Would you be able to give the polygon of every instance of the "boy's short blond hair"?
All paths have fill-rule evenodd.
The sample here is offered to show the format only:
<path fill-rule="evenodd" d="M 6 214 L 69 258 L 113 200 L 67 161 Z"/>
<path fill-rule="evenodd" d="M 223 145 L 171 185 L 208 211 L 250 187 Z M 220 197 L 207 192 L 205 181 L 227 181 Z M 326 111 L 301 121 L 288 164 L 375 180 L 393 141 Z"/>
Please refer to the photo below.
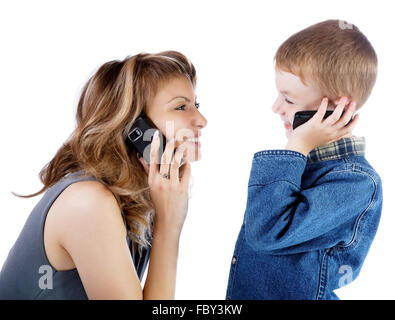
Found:
<path fill-rule="evenodd" d="M 278 49 L 275 55 L 275 66 L 277 70 L 289 72 L 299 77 L 305 85 L 307 78 L 322 92 L 323 96 L 327 96 L 331 102 L 342 96 L 349 97 L 357 102 L 357 108 L 361 107 L 368 98 L 375 83 L 377 74 L 377 57 L 374 49 L 368 39 L 356 26 L 341 20 L 328 20 L 313 25 L 296 33 L 286 40 Z"/>

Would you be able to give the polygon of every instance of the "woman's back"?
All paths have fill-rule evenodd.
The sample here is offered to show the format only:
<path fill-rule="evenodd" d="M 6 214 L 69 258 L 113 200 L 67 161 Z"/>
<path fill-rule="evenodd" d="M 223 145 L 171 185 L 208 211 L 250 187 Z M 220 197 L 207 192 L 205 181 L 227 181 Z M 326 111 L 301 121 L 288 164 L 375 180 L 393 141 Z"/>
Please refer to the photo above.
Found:
<path fill-rule="evenodd" d="M 76 268 L 63 271 L 57 271 L 55 267 L 50 263 L 51 258 L 48 255 L 49 249 L 53 252 L 53 243 L 47 241 L 55 233 L 46 231 L 46 239 L 44 247 L 44 227 L 48 213 L 56 199 L 58 199 L 60 194 L 69 186 L 74 183 L 82 181 L 96 180 L 95 178 L 81 175 L 80 172 L 75 172 L 65 176 L 49 189 L 47 191 L 31 212 L 18 238 L 9 253 L 0 273 L 0 299 L 88 299 L 79 274 Z M 141 282 L 149 257 L 149 249 L 143 249 L 141 252 L 130 249 L 130 254 L 138 276 Z M 127 244 L 129 248 L 133 248 L 133 241 L 132 243 L 126 235 Z M 74 266 L 72 259 L 68 263 Z M 124 217 L 125 228 L 128 228 Z"/>

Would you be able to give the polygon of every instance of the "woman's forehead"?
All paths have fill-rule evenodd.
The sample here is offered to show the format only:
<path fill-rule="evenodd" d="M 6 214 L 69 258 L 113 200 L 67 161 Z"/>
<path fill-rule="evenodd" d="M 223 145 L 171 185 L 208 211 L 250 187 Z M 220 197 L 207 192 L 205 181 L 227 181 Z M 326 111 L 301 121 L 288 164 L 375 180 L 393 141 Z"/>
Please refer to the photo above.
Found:
<path fill-rule="evenodd" d="M 177 77 L 175 78 L 169 79 L 165 81 L 159 85 L 153 98 L 153 100 L 169 103 L 172 100 L 178 97 L 183 97 L 187 100 L 193 101 L 195 98 L 195 91 L 193 86 L 191 82 L 185 77 Z"/>

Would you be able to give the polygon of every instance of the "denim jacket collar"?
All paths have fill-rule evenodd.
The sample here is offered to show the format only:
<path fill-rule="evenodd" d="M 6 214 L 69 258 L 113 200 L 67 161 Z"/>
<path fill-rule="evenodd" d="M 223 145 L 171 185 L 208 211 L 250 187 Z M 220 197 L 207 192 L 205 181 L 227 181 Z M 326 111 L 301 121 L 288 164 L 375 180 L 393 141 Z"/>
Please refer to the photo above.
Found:
<path fill-rule="evenodd" d="M 343 138 L 334 142 L 318 147 L 314 149 L 308 154 L 307 159 L 307 164 L 317 162 L 328 160 L 332 160 L 352 156 L 365 156 L 365 139 L 366 138 L 362 137 L 353 136 L 348 138 Z"/>

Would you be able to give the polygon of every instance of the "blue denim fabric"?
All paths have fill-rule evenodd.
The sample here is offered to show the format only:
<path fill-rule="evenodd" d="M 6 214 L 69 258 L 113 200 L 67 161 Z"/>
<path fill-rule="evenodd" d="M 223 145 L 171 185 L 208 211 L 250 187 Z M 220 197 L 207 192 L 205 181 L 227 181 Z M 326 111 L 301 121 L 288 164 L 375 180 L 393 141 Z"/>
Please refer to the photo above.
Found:
<path fill-rule="evenodd" d="M 307 299 L 339 299 L 333 290 L 349 283 L 358 276 L 378 227 L 382 206 L 382 186 L 380 177 L 360 152 L 350 152 L 350 148 L 336 148 L 336 154 L 327 155 L 334 160 L 322 160 L 316 157 L 306 157 L 302 154 L 291 150 L 275 150 L 261 151 L 254 154 L 248 186 L 248 196 L 244 219 L 235 247 L 230 269 L 226 299 Z M 351 143 L 353 138 L 345 138 L 344 145 Z"/>

